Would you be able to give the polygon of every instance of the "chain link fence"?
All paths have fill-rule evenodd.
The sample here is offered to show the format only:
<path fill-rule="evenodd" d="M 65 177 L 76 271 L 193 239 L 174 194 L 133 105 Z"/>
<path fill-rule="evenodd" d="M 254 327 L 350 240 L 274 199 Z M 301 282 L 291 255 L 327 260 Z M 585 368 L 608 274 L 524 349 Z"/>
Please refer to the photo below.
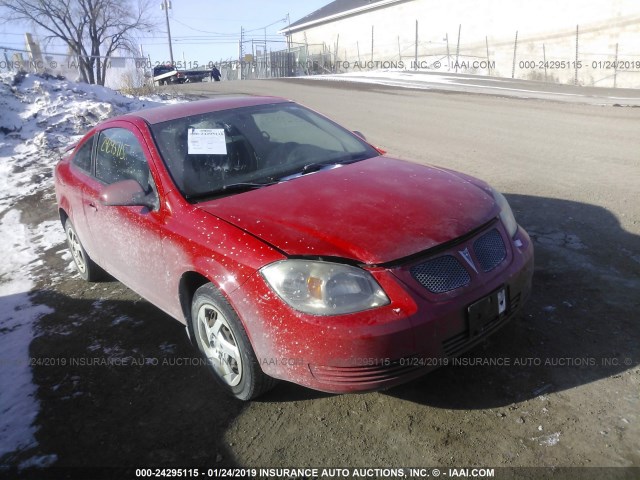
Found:
<path fill-rule="evenodd" d="M 551 35 L 524 35 L 514 29 L 512 40 L 496 39 L 489 35 L 470 41 L 464 37 L 464 26 L 460 25 L 456 32 L 426 35 L 421 34 L 419 21 L 415 20 L 415 35 L 404 32 L 394 38 L 386 31 L 379 33 L 371 26 L 370 34 L 354 42 L 342 42 L 338 33 L 332 42 L 320 44 L 304 44 L 296 52 L 296 75 L 311 75 L 327 73 L 342 73 L 382 69 L 393 69 L 409 71 L 433 71 L 443 73 L 459 73 L 491 76 L 586 86 L 640 88 L 640 52 L 636 51 L 637 34 L 621 36 L 619 41 L 612 41 L 613 34 L 587 30 L 583 32 L 579 26 Z"/>
<path fill-rule="evenodd" d="M 316 43 L 300 42 L 290 42 L 288 48 L 283 49 L 281 44 L 264 42 L 240 60 L 220 60 L 217 64 L 223 80 L 261 79 L 343 73 L 386 69 L 481 75 L 588 86 L 640 88 L 640 52 L 635 51 L 633 42 L 602 43 L 593 31 L 581 33 L 579 25 L 572 34 L 567 33 L 550 38 L 521 35 L 514 30 L 513 40 L 497 40 L 488 35 L 482 39 L 471 42 L 464 40 L 464 28 L 461 24 L 456 32 L 425 36 L 420 35 L 419 22 L 415 20 L 415 36 L 406 32 L 394 38 L 386 31 L 379 34 L 372 26 L 370 35 L 354 42 L 341 42 L 339 33 L 333 42 Z M 0 71 L 15 70 L 61 75 L 71 79 L 79 79 L 78 60 L 72 55 L 43 52 L 33 48 L 21 50 L 1 46 Z M 152 64 L 150 60 L 124 56 L 110 58 L 105 84 L 113 89 L 137 88 L 151 84 Z"/>

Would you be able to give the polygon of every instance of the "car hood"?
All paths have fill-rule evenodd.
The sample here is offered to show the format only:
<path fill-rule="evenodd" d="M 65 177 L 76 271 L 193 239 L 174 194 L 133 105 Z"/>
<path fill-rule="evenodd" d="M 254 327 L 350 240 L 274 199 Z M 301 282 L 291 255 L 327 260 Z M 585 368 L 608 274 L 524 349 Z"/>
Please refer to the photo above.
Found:
<path fill-rule="evenodd" d="M 279 249 L 289 255 L 342 257 L 369 264 L 380 264 L 403 258 L 455 239 L 482 225 L 499 213 L 492 195 L 470 182 L 466 176 L 461 176 L 449 171 L 381 156 L 332 169 L 316 172 L 274 185 L 197 204 L 198 208 L 233 224 Z"/>

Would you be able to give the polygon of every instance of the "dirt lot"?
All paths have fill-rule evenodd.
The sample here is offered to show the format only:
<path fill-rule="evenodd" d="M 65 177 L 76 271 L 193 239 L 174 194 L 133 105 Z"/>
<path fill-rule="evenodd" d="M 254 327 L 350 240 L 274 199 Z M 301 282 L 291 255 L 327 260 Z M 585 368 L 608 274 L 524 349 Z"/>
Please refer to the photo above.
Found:
<path fill-rule="evenodd" d="M 462 467 L 577 466 L 640 467 L 640 329 L 638 323 L 640 293 L 640 110 L 471 95 L 413 91 L 361 85 L 306 83 L 302 81 L 261 81 L 181 86 L 191 94 L 256 93 L 287 96 L 329 115 L 396 156 L 457 169 L 484 178 L 506 194 L 522 224 L 534 238 L 536 251 L 534 292 L 521 317 L 463 358 L 459 365 L 444 368 L 407 385 L 384 392 L 358 395 L 327 395 L 284 383 L 258 401 L 244 405 L 219 394 L 203 367 L 190 365 L 195 357 L 182 326 L 116 282 L 87 284 L 68 272 L 59 246 L 46 253 L 42 269 L 57 280 L 40 283 L 33 299 L 55 309 L 41 319 L 29 352 L 34 359 L 69 358 L 66 366 L 43 364 L 32 367 L 40 404 L 36 449 L 5 457 L 2 463 L 14 465 L 34 455 L 57 455 L 57 466 L 93 466 L 396 467 L 419 466 Z M 24 218 L 33 223 L 56 217 L 52 188 L 21 203 Z M 132 358 L 126 365 L 69 365 L 71 359 Z M 615 470 L 605 474 L 637 479 L 638 471 Z M 537 471 L 521 471 L 522 476 L 536 477 Z M 486 365 L 491 360 L 501 360 L 501 366 Z"/>

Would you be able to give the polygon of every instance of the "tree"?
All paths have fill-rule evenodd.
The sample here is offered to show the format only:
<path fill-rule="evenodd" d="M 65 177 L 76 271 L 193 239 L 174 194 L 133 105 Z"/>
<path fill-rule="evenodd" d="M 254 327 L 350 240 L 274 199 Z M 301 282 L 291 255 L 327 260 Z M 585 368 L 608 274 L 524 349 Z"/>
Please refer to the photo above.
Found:
<path fill-rule="evenodd" d="M 81 79 L 86 83 L 104 85 L 108 65 L 111 58 L 118 50 L 136 54 L 135 34 L 149 31 L 156 27 L 150 17 L 149 0 L 139 0 L 137 5 L 133 5 L 131 0 L 0 0 L 0 6 L 9 10 L 11 20 L 31 22 L 46 31 L 48 39 L 56 38 L 62 40 L 77 59 Z"/>

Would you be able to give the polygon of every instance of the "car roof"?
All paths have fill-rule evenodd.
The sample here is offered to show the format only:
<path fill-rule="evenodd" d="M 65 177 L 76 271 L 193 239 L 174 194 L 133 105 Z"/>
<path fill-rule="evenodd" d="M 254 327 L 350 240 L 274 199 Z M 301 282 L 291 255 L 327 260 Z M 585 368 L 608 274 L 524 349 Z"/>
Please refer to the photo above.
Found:
<path fill-rule="evenodd" d="M 258 105 L 282 103 L 291 101 L 280 97 L 262 96 L 241 96 L 236 97 L 225 97 L 193 101 L 143 109 L 126 115 L 123 117 L 138 117 L 150 124 L 154 124 L 204 113 L 226 110 Z"/>

